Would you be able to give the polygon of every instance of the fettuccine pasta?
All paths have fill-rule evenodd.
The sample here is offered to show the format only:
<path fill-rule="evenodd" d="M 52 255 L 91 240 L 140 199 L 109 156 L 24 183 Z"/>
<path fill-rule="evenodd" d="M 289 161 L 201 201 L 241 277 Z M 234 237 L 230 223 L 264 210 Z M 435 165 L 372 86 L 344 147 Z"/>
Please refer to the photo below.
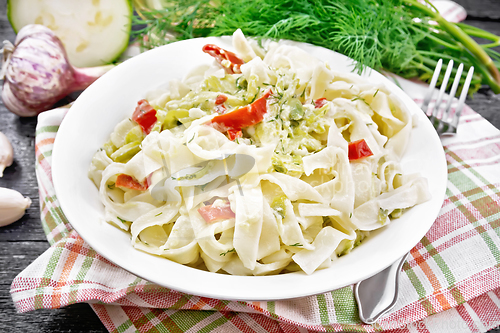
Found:
<path fill-rule="evenodd" d="M 346 255 L 373 230 L 384 227 L 403 214 L 405 210 L 430 199 L 426 179 L 416 174 L 403 174 L 400 163 L 414 126 L 411 114 L 388 89 L 356 75 L 334 72 L 324 63 L 299 48 L 282 43 L 271 42 L 263 49 L 244 37 L 239 29 L 233 36 L 234 54 L 211 45 L 202 50 L 217 59 L 213 64 L 196 67 L 181 81 L 172 81 L 167 89 L 153 92 L 138 104 L 133 116 L 117 124 L 110 138 L 94 156 L 88 175 L 96 185 L 105 210 L 105 220 L 131 235 L 131 243 L 136 249 L 184 264 L 214 272 L 241 275 L 262 275 L 301 271 L 311 275 L 315 270 L 329 267 L 339 256 Z"/>

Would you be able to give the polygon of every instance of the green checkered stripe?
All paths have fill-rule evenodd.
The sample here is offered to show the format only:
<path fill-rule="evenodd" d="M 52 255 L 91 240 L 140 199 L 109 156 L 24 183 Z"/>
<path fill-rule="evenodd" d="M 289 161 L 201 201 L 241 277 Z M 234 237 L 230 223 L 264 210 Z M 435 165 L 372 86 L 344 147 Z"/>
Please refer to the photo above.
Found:
<path fill-rule="evenodd" d="M 48 115 L 44 115 L 41 122 L 37 125 L 35 146 L 36 156 L 35 171 L 37 178 L 39 188 L 40 208 L 42 226 L 48 240 L 51 245 L 68 235 L 72 228 L 61 209 L 52 184 L 52 167 L 51 169 L 53 146 L 57 131 L 64 116 L 69 109 L 66 108 L 52 110 Z"/>

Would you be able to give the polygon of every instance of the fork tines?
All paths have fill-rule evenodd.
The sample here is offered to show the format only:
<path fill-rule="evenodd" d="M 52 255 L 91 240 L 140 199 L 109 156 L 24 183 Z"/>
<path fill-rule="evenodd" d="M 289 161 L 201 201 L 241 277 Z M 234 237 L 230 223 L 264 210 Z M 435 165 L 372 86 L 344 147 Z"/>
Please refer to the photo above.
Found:
<path fill-rule="evenodd" d="M 459 118 L 463 109 L 474 71 L 474 67 L 471 66 L 469 70 L 457 104 L 453 112 L 452 104 L 463 72 L 464 65 L 461 63 L 458 68 L 448 97 L 445 106 L 440 114 L 441 107 L 444 103 L 443 100 L 448 82 L 453 69 L 454 61 L 450 60 L 446 69 L 442 84 L 437 97 L 432 113 L 428 113 L 428 108 L 434 93 L 436 84 L 442 68 L 443 59 L 440 59 L 437 64 L 431 80 L 430 85 L 426 94 L 421 108 L 428 117 L 439 134 L 455 134 L 457 129 Z"/>

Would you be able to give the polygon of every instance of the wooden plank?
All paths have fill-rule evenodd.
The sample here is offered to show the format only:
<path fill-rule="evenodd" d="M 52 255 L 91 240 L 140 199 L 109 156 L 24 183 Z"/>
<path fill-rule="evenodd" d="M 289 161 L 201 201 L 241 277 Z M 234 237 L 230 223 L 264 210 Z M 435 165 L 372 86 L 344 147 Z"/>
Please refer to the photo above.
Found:
<path fill-rule="evenodd" d="M 35 152 L 34 143 L 35 129 L 37 120 L 36 117 L 26 118 L 21 118 L 7 110 L 2 102 L 0 105 L 0 131 L 4 133 L 10 140 L 14 150 L 14 163 L 4 171 L 4 177 L 0 178 L 0 187 L 5 187 L 14 189 L 26 196 L 32 198 L 32 204 L 22 219 L 8 226 L 2 228 L 0 232 L 0 242 L 23 241 L 29 240 L 38 241 L 46 241 L 45 235 L 42 229 L 39 216 L 38 187 L 34 167 Z M 6 0 L 0 0 L 0 35 L 2 40 L 9 40 L 14 43 L 15 38 L 15 34 L 6 16 Z"/>
<path fill-rule="evenodd" d="M 496 19 L 500 19 L 500 2 L 497 0 L 453 0 L 465 8 L 467 12 L 469 17 L 484 19 L 490 19 L 494 20 Z"/>
<path fill-rule="evenodd" d="M 35 151 L 34 146 L 34 137 L 36 122 L 36 117 L 28 118 L 21 118 L 9 112 L 1 102 L 0 107 L 0 130 L 9 137 L 13 145 L 15 157 L 13 166 L 6 169 L 4 177 L 0 179 L 0 187 L 12 188 L 31 198 L 33 202 L 26 214 L 22 219 L 8 226 L 0 228 L 0 332 L 39 332 L 43 333 L 76 332 L 108 332 L 88 304 L 75 304 L 65 308 L 52 310 L 46 309 L 22 314 L 17 312 L 14 306 L 9 292 L 11 283 L 17 274 L 31 263 L 49 247 L 40 223 L 38 197 L 38 188 L 34 168 Z M 5 15 L 6 0 L 0 0 L 0 35 L 2 40 L 14 41 L 15 35 Z"/>
<path fill-rule="evenodd" d="M 0 131 L 6 135 L 12 144 L 14 152 L 14 164 L 4 170 L 4 177 L 0 178 L 0 187 L 15 189 L 25 196 L 31 198 L 32 203 L 24 217 L 19 221 L 13 224 L 3 228 L 0 234 L 0 241 L 27 240 L 46 240 L 45 235 L 41 229 L 38 196 L 38 187 L 34 168 L 35 156 L 34 138 L 36 123 L 36 118 L 21 118 L 7 110 L 2 104 L 0 107 Z"/>
<path fill-rule="evenodd" d="M 500 128 L 500 95 L 496 95 L 492 93 L 490 89 L 482 89 L 475 94 L 473 98 L 468 98 L 466 102 L 472 109 L 480 114 L 497 128 Z"/>
<path fill-rule="evenodd" d="M 488 88 L 482 88 L 472 98 L 468 98 L 466 103 L 474 110 L 480 114 L 497 128 L 500 128 L 500 95 L 495 94 Z M 499 22 L 491 21 L 483 21 L 475 19 L 468 19 L 464 22 L 487 31 L 499 36 L 500 36 L 500 26 Z M 480 43 L 485 43 L 486 41 L 479 39 L 475 39 Z M 498 11 L 500 15 L 500 2 L 498 2 Z M 498 52 L 500 52 L 500 46 L 494 49 Z M 483 2 L 486 0 L 480 0 Z"/>
<path fill-rule="evenodd" d="M 9 304 L 10 298 L 6 299 L 0 295 L 0 332 L 47 333 L 57 333 L 70 332 L 74 333 L 101 332 L 108 332 L 97 316 L 93 311 L 88 304 L 75 304 L 65 308 L 52 310 L 44 309 L 26 313 L 17 313 L 11 304 Z"/>

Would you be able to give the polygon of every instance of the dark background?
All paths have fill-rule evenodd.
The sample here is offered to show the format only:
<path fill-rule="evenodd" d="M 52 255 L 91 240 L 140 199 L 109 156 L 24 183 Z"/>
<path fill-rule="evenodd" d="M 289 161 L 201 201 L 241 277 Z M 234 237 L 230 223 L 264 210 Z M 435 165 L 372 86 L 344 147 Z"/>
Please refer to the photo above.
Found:
<path fill-rule="evenodd" d="M 49 246 L 41 226 L 39 213 L 38 190 L 34 167 L 35 155 L 34 141 L 36 122 L 36 117 L 30 118 L 21 118 L 11 113 L 0 102 L 0 129 L 10 140 L 13 146 L 15 159 L 14 164 L 5 170 L 4 177 L 0 179 L 0 186 L 15 189 L 34 201 L 24 217 L 18 221 L 8 226 L 0 228 L 0 332 L 108 332 L 88 304 L 76 304 L 61 309 L 51 310 L 39 310 L 23 314 L 16 312 L 9 293 L 10 285 L 15 276 L 46 250 Z M 481 28 L 500 36 L 500 0 L 454 0 L 466 8 L 468 14 L 467 23 Z M 500 95 L 495 95 L 489 89 L 483 88 L 475 95 L 473 100 L 467 100 L 468 104 L 497 127 L 500 128 Z M 15 35 L 6 17 L 6 0 L 0 0 L 0 39 L 14 41 Z M 500 333 L 498 328 L 490 332 Z"/>

